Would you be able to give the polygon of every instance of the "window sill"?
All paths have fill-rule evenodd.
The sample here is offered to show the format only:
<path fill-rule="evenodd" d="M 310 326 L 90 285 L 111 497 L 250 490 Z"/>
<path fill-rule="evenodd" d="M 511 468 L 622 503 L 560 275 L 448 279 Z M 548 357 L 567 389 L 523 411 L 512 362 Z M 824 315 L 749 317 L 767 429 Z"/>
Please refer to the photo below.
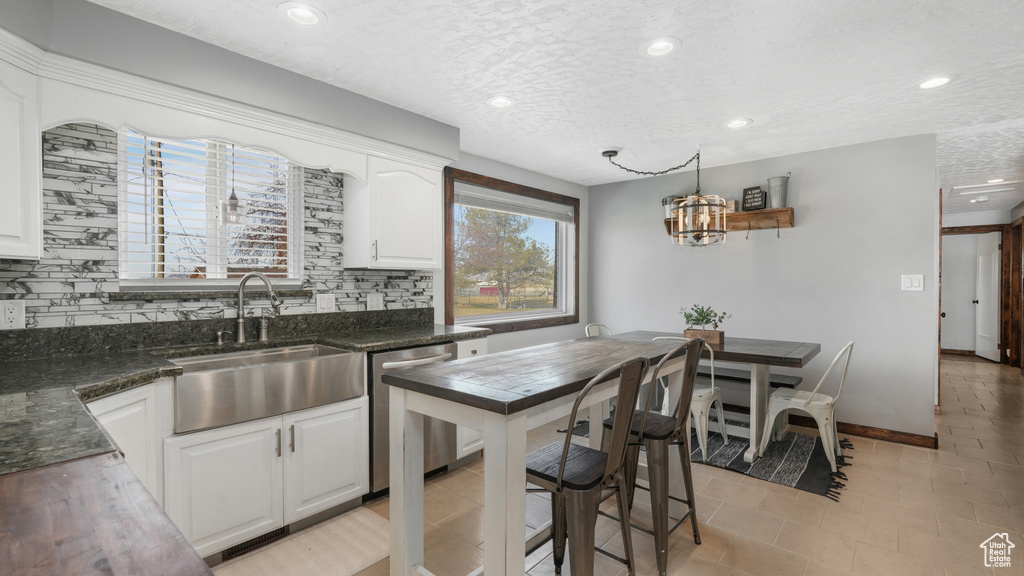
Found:
<path fill-rule="evenodd" d="M 491 329 L 493 334 L 516 332 L 575 324 L 580 323 L 578 314 L 511 319 L 488 322 L 477 319 L 469 322 L 462 323 L 455 319 L 456 325 L 486 328 Z"/>
<path fill-rule="evenodd" d="M 165 300 L 186 301 L 237 299 L 237 288 L 233 290 L 220 289 L 180 291 L 146 291 L 140 290 L 113 292 L 108 294 L 110 301 L 145 301 L 149 302 Z M 313 291 L 301 289 L 275 289 L 275 293 L 281 298 L 302 298 L 309 299 L 313 297 Z M 259 285 L 247 286 L 246 295 L 253 295 L 266 294 L 265 286 L 260 283 Z"/>

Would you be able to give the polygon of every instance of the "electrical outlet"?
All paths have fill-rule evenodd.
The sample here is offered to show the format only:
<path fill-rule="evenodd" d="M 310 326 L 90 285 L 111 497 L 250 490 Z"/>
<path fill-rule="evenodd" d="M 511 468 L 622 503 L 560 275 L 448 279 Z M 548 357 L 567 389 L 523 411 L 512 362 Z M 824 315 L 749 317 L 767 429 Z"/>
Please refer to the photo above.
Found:
<path fill-rule="evenodd" d="M 0 300 L 0 330 L 24 329 L 26 324 L 25 317 L 25 302 L 22 300 Z"/>
<path fill-rule="evenodd" d="M 384 293 L 369 293 L 367 296 L 367 310 L 371 311 L 380 310 L 384 310 Z"/>
<path fill-rule="evenodd" d="M 316 295 L 316 312 L 320 313 L 336 311 L 336 305 L 335 294 L 331 293 L 322 293 Z"/>

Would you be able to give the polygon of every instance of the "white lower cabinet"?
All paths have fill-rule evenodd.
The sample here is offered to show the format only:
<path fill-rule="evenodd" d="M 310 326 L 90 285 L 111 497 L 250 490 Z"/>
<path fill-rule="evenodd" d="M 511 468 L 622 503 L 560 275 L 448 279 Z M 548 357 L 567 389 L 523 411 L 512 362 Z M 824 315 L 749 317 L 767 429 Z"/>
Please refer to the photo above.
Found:
<path fill-rule="evenodd" d="M 285 415 L 283 426 L 288 435 L 289 443 L 284 472 L 284 523 L 289 524 L 315 513 L 343 503 L 367 493 L 369 485 L 368 399 L 362 398 L 352 401 L 359 405 L 340 409 L 335 405 L 312 409 Z"/>
<path fill-rule="evenodd" d="M 207 556 L 315 513 L 358 497 L 368 492 L 368 398 L 357 399 L 262 420 L 169 438 L 165 442 L 165 510 L 201 556 Z"/>
<path fill-rule="evenodd" d="M 126 462 L 159 504 L 163 505 L 163 472 L 162 439 L 168 434 L 160 409 L 160 401 L 166 402 L 172 385 L 172 379 L 164 378 L 152 383 L 89 402 L 86 406 L 123 454 Z"/>
<path fill-rule="evenodd" d="M 483 437 L 482 432 L 462 426 L 457 426 L 457 446 L 456 455 L 458 459 L 465 457 L 477 452 L 483 448 Z M 487 354 L 487 342 L 486 338 L 481 338 L 477 339 L 467 340 L 457 342 L 458 352 L 458 358 L 461 359 L 485 355 Z"/>
<path fill-rule="evenodd" d="M 280 527 L 283 519 L 282 459 L 279 455 L 281 436 L 281 418 L 277 417 L 166 439 L 165 444 L 165 511 L 203 557 Z"/>

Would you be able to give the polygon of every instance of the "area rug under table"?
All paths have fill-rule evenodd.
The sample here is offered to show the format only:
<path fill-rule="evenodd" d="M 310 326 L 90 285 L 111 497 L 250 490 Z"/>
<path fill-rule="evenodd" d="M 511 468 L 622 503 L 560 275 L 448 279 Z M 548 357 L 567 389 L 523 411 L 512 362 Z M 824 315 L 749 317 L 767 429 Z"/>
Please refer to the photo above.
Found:
<path fill-rule="evenodd" d="M 711 432 L 708 439 L 708 459 L 704 459 L 695 435 L 691 435 L 691 461 L 731 470 L 766 481 L 821 495 L 837 501 L 847 476 L 841 469 L 850 465 L 852 457 L 846 453 L 854 447 L 848 440 L 840 440 L 844 455 L 837 457 L 837 472 L 833 473 L 819 437 L 800 433 L 787 432 L 782 440 L 771 442 L 766 449 L 764 454 L 753 463 L 744 462 L 743 455 L 749 447 L 749 438 L 730 436 L 730 443 L 726 446 L 720 434 Z"/>
<path fill-rule="evenodd" d="M 788 432 L 782 440 L 770 443 L 764 455 L 752 464 L 744 461 L 743 456 L 749 446 L 749 438 L 731 436 L 729 444 L 725 445 L 720 433 L 710 432 L 708 440 L 709 459 L 705 461 L 695 435 L 691 434 L 691 462 L 705 464 L 734 471 L 763 480 L 824 496 L 837 501 L 847 476 L 841 469 L 851 464 L 852 457 L 847 453 L 854 448 L 849 440 L 839 439 L 844 455 L 837 457 L 837 472 L 833 473 L 818 436 Z M 581 420 L 576 423 L 572 432 L 574 436 L 589 437 L 589 421 Z M 750 427 L 748 423 L 726 419 L 731 426 Z M 713 418 L 708 425 L 718 426 Z"/>
<path fill-rule="evenodd" d="M 215 576 L 280 576 L 296 574 L 312 576 L 351 576 L 385 558 L 389 555 L 390 527 L 388 520 L 364 507 L 359 507 L 340 516 L 328 520 L 214 567 Z"/>

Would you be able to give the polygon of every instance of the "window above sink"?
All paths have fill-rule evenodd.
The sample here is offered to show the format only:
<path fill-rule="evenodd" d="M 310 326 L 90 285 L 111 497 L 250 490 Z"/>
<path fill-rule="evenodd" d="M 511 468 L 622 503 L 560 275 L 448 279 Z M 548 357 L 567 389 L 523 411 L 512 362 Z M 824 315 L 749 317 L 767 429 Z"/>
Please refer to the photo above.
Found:
<path fill-rule="evenodd" d="M 276 286 L 299 287 L 302 273 L 302 198 L 303 168 L 272 152 L 240 147 L 228 142 L 209 139 L 168 139 L 124 129 L 119 134 L 119 231 L 119 285 L 122 290 L 214 289 L 237 285 L 238 278 L 251 271 L 259 271 L 271 278 Z"/>

